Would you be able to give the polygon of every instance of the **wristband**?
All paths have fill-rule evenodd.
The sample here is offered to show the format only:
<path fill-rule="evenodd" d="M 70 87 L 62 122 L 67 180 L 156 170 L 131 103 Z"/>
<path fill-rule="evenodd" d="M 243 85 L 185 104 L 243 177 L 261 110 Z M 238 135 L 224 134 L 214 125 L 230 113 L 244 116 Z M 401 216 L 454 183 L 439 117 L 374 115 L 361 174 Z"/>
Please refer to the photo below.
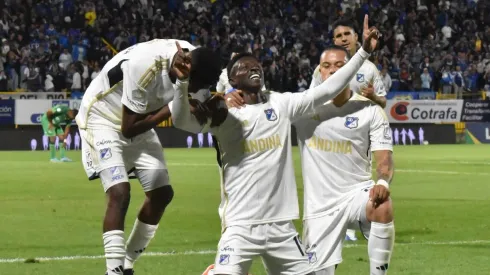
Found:
<path fill-rule="evenodd" d="M 228 90 L 224 93 L 227 94 L 233 92 L 237 89 L 234 88 L 232 88 Z"/>
<path fill-rule="evenodd" d="M 388 190 L 389 188 L 389 183 L 386 181 L 382 179 L 379 179 L 376 184 L 376 185 L 380 185 L 385 186 Z"/>

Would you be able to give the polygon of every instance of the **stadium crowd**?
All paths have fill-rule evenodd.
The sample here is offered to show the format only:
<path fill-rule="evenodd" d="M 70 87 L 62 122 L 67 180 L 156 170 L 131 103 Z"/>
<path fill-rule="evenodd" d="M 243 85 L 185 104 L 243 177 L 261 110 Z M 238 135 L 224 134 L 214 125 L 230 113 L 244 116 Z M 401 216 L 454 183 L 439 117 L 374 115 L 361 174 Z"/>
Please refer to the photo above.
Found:
<path fill-rule="evenodd" d="M 383 35 L 379 51 L 371 58 L 381 72 L 387 89 L 406 91 L 439 91 L 461 97 L 461 92 L 466 91 L 475 93 L 484 90 L 490 91 L 490 16 L 490 3 L 485 0 L 294 0 L 285 1 L 271 0 L 205 0 L 171 0 L 167 1 L 147 0 L 98 0 L 93 2 L 80 0 L 6 0 L 0 2 L 0 36 L 1 44 L 0 67 L 0 91 L 22 89 L 33 91 L 55 91 L 70 90 L 78 97 L 113 54 L 136 43 L 158 38 L 186 39 L 196 46 L 205 45 L 218 50 L 224 60 L 228 60 L 232 51 L 252 51 L 263 63 L 267 88 L 277 91 L 302 91 L 308 88 L 313 70 L 317 64 L 323 47 L 332 43 L 332 25 L 340 17 L 352 18 L 359 26 L 365 14 L 370 14 L 370 21 L 380 29 Z"/>

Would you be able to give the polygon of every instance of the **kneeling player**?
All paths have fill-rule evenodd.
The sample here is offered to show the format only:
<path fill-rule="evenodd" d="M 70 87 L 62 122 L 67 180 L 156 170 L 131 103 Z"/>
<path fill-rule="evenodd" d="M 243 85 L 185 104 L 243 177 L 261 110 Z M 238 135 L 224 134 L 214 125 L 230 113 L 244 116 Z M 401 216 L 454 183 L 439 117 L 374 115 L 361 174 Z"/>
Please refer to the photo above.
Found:
<path fill-rule="evenodd" d="M 75 118 L 79 111 L 75 109 L 69 109 L 69 107 L 64 105 L 56 105 L 42 115 L 41 122 L 44 133 L 49 139 L 50 161 L 53 162 L 57 162 L 61 161 L 65 162 L 69 162 L 72 160 L 65 156 L 65 151 L 66 147 L 65 140 L 70 131 L 71 123 Z M 55 142 L 57 136 L 60 144 L 60 158 L 59 161 L 56 157 L 56 153 Z M 65 129 L 62 128 L 62 124 L 65 124 Z"/>
<path fill-rule="evenodd" d="M 355 93 L 348 87 L 330 102 L 316 109 L 315 114 L 295 123 L 301 155 L 304 184 L 304 240 L 311 265 L 315 271 L 315 275 L 334 275 L 336 265 L 342 261 L 342 244 L 347 229 L 359 229 L 368 240 L 368 252 L 370 260 L 370 275 L 386 274 L 394 244 L 394 231 L 392 204 L 390 198 L 389 184 L 393 176 L 393 168 L 391 130 L 383 109 L 373 102 Z M 349 57 L 348 53 L 343 47 L 334 46 L 321 53 L 320 70 L 324 82 L 341 68 Z M 377 183 L 371 179 L 371 152 L 373 152 L 377 167 Z"/>

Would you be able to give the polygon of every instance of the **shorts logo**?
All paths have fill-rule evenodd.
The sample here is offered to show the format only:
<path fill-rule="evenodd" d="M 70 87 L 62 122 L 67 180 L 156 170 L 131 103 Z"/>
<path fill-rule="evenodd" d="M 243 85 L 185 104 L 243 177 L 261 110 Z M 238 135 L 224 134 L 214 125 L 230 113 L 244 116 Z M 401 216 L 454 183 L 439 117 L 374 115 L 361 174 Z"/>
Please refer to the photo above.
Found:
<path fill-rule="evenodd" d="M 229 259 L 230 255 L 228 254 L 223 254 L 218 257 L 220 257 L 219 260 L 219 264 L 222 265 L 227 265 L 229 263 Z"/>
<path fill-rule="evenodd" d="M 124 175 L 122 175 L 120 170 L 119 167 L 112 167 L 111 166 L 110 171 L 112 175 L 112 180 L 113 182 L 119 180 L 123 179 L 124 177 Z"/>
<path fill-rule="evenodd" d="M 111 158 L 112 157 L 111 148 L 105 148 L 100 150 L 100 157 L 102 160 L 106 160 Z"/>
<path fill-rule="evenodd" d="M 358 120 L 360 120 L 356 117 L 346 117 L 345 126 L 346 127 L 350 129 L 357 128 L 358 126 Z"/>
<path fill-rule="evenodd" d="M 364 82 L 365 80 L 364 74 L 358 74 L 360 73 L 356 74 L 356 80 L 359 82 Z"/>
<path fill-rule="evenodd" d="M 308 259 L 310 264 L 316 263 L 317 261 L 316 252 L 311 252 L 307 253 L 308 255 Z"/>
<path fill-rule="evenodd" d="M 269 109 L 264 110 L 267 120 L 272 121 L 273 121 L 277 120 L 277 116 L 274 110 L 274 109 L 271 108 Z"/>

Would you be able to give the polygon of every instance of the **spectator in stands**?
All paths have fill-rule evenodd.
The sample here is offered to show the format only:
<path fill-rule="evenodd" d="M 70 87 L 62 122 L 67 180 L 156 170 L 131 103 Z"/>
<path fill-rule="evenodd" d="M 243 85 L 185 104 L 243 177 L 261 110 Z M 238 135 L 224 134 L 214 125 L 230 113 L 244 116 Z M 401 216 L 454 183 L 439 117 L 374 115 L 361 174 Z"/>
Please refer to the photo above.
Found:
<path fill-rule="evenodd" d="M 300 74 L 308 82 L 311 76 L 311 68 L 316 67 L 322 49 L 330 43 L 332 23 L 342 16 L 360 24 L 364 14 L 369 13 L 372 20 L 384 35 L 380 48 L 380 55 L 375 63 L 380 68 L 386 68 L 394 90 L 409 90 L 423 84 L 420 76 L 426 66 L 432 79 L 431 88 L 451 94 L 456 81 L 453 73 L 459 64 L 462 73 L 468 71 L 467 89 L 476 92 L 484 88 L 487 80 L 486 73 L 490 65 L 490 17 L 484 15 L 490 13 L 490 1 L 387 1 L 353 1 L 282 0 L 272 1 L 239 1 L 235 0 L 199 1 L 180 0 L 168 1 L 143 1 L 139 0 L 103 1 L 58 0 L 54 1 L 4 1 L 5 12 L 0 14 L 1 66 L 9 79 L 9 90 L 25 86 L 23 70 L 31 57 L 40 70 L 41 84 L 52 70 L 54 61 L 61 66 L 56 74 L 51 74 L 56 92 L 61 87 L 71 86 L 72 78 L 62 83 L 58 80 L 69 74 L 69 65 L 77 61 L 85 62 L 90 77 L 96 61 L 102 67 L 114 52 L 103 43 L 101 37 L 119 52 L 135 43 L 157 38 L 180 38 L 188 40 L 195 45 L 208 45 L 221 53 L 224 59 L 228 59 L 232 50 L 238 46 L 255 54 L 263 64 L 266 83 L 275 90 L 294 92 L 302 88 L 298 83 Z M 451 83 L 444 85 L 443 76 L 445 70 L 453 79 Z M 81 76 L 88 76 L 85 68 Z"/>
<path fill-rule="evenodd" d="M 423 91 L 430 91 L 431 89 L 432 78 L 429 72 L 429 71 L 428 67 L 424 67 L 423 70 L 423 72 L 420 77 L 422 84 L 421 86 Z"/>
<path fill-rule="evenodd" d="M 382 71 L 381 69 L 381 75 L 383 83 L 387 92 L 389 92 L 392 86 L 392 80 L 390 76 L 386 67 L 383 67 Z"/>
<path fill-rule="evenodd" d="M 71 89 L 71 98 L 81 99 L 83 97 L 82 84 L 82 76 L 84 68 L 81 62 L 76 62 L 71 66 L 71 70 L 73 70 L 72 82 Z"/>

